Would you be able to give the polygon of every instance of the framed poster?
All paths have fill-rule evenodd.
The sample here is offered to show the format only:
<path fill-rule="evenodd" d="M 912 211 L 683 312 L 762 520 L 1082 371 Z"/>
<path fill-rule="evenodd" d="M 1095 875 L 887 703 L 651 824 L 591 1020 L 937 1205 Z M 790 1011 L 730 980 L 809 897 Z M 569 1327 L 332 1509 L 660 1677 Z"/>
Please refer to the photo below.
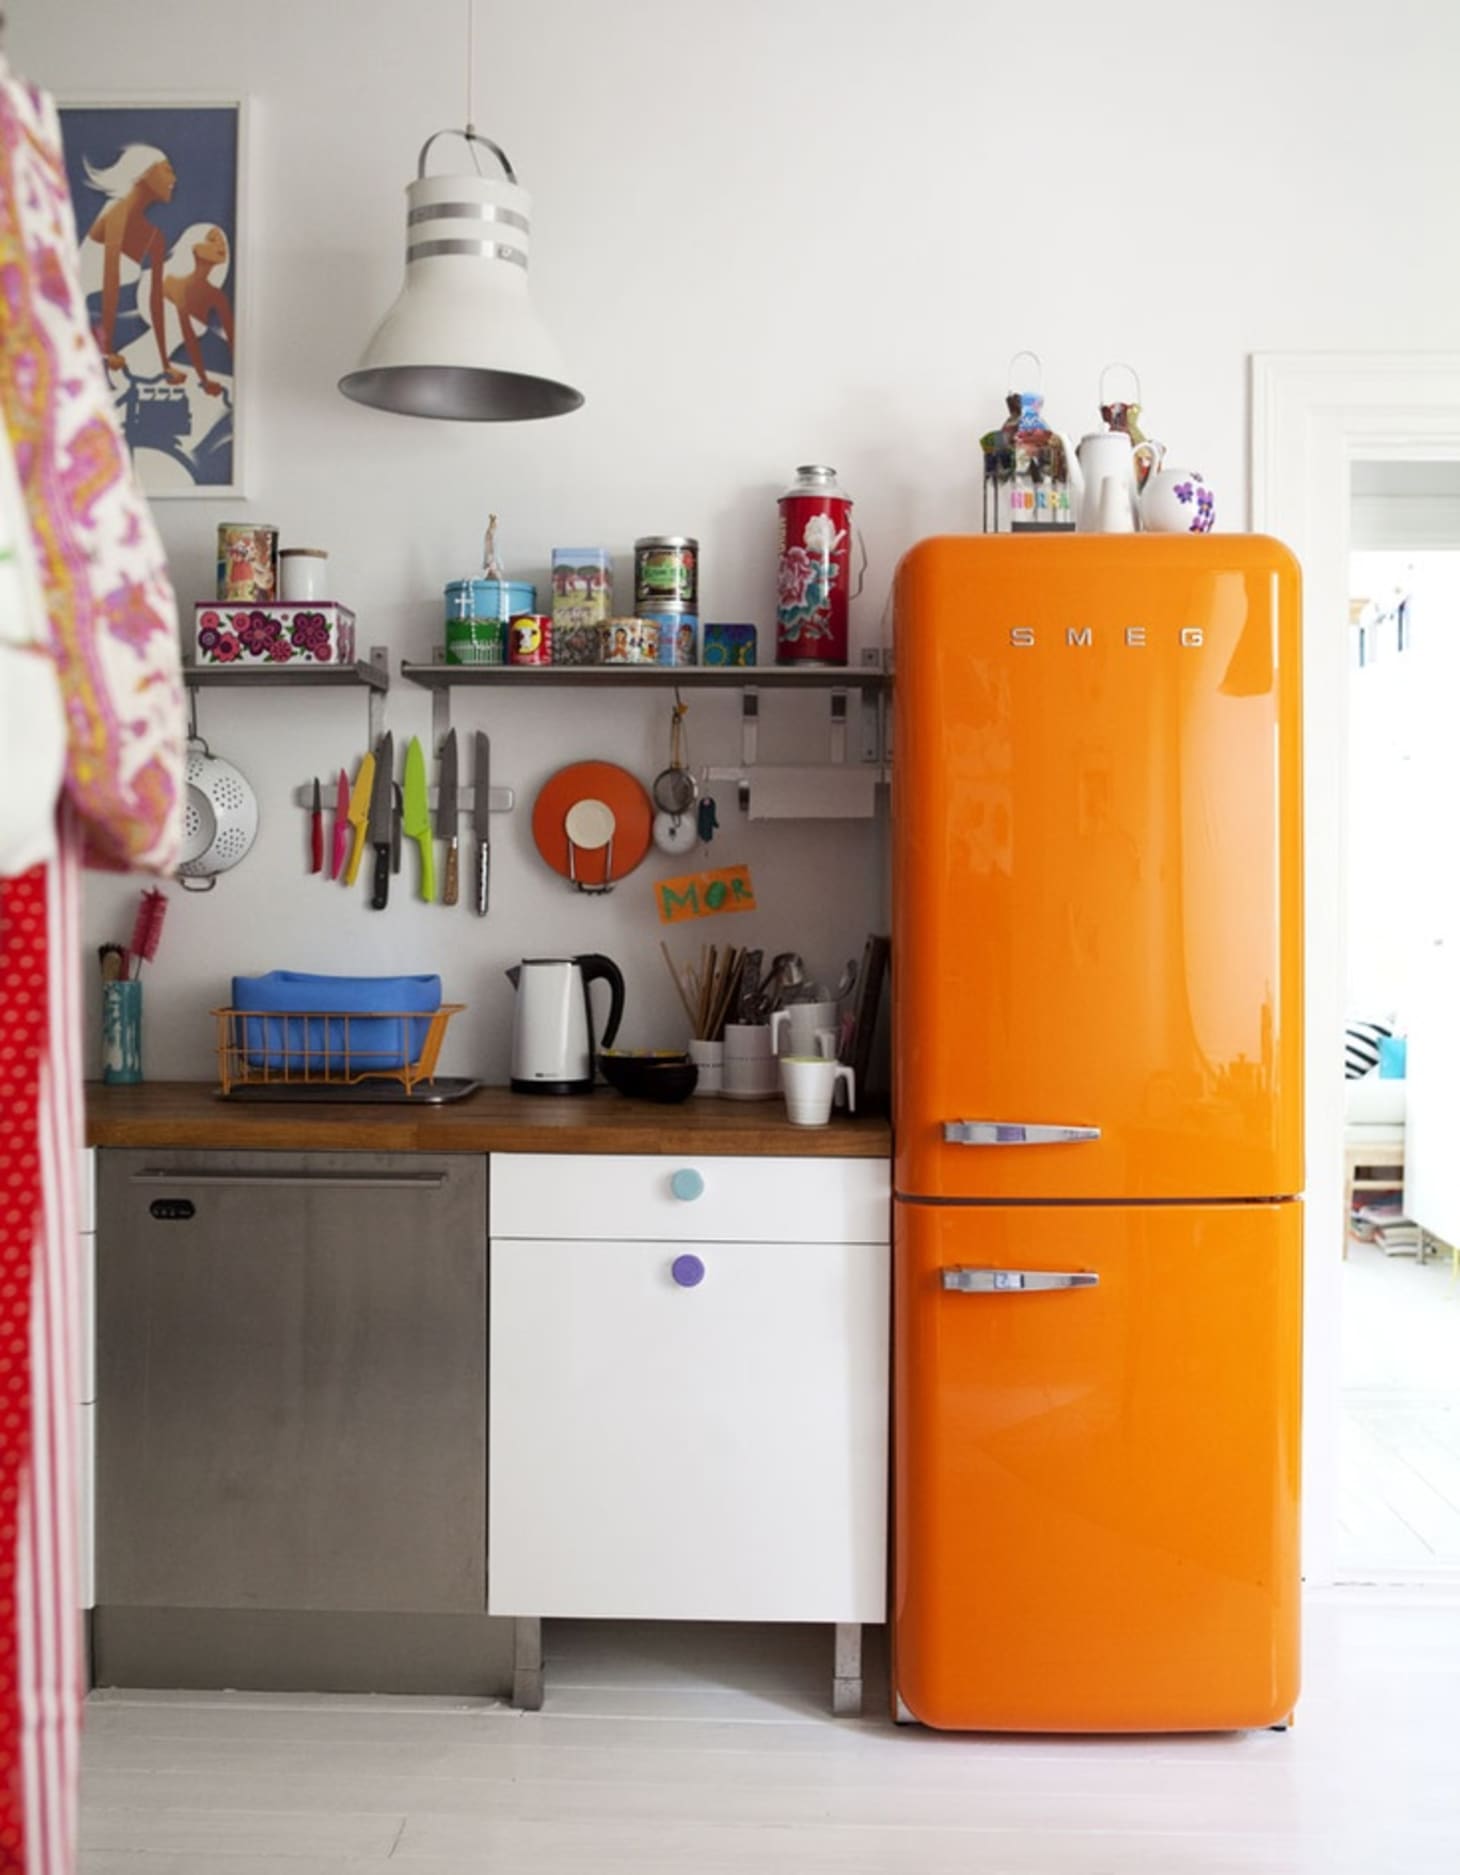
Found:
<path fill-rule="evenodd" d="M 82 286 L 121 422 L 143 488 L 150 498 L 241 495 L 239 341 L 240 271 L 248 265 L 241 244 L 245 111 L 241 101 L 106 101 L 64 104 L 60 111 L 67 174 L 77 227 Z"/>

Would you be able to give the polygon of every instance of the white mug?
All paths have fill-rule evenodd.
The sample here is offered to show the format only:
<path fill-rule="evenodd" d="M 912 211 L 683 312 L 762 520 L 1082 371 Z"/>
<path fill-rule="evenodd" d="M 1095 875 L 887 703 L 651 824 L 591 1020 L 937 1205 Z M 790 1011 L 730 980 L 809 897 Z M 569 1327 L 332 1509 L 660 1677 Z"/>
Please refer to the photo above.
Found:
<path fill-rule="evenodd" d="M 328 600 L 328 554 L 320 549 L 284 549 L 279 554 L 280 596 L 284 603 L 313 603 Z"/>
<path fill-rule="evenodd" d="M 773 1053 L 782 1054 L 836 1056 L 838 1031 L 836 1002 L 825 1001 L 789 1005 L 773 1012 L 771 1019 L 771 1040 Z"/>
<path fill-rule="evenodd" d="M 776 1090 L 775 1061 L 771 1051 L 769 1024 L 727 1024 L 725 1029 L 724 1056 L 723 1097 L 728 1099 L 757 1100 L 773 1098 Z"/>
<path fill-rule="evenodd" d="M 723 1093 L 724 1077 L 724 1044 L 719 1041 L 692 1039 L 688 1045 L 689 1057 L 699 1070 L 694 1092 L 695 1096 L 718 1097 Z"/>
<path fill-rule="evenodd" d="M 855 1077 L 851 1068 L 822 1057 L 802 1056 L 783 1056 L 779 1065 L 781 1085 L 786 1101 L 788 1121 L 803 1126 L 823 1126 L 829 1124 L 836 1087 L 840 1084 L 846 1086 L 848 1110 L 855 1112 Z"/>

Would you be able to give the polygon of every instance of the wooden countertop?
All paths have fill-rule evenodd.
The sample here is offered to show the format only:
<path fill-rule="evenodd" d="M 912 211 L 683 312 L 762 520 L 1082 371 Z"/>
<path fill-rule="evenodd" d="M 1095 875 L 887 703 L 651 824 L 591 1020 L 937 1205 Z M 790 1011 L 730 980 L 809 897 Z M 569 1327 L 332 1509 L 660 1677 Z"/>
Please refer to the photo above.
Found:
<path fill-rule="evenodd" d="M 555 1152 L 579 1154 L 672 1154 L 877 1158 L 891 1156 L 891 1128 L 885 1117 L 837 1117 L 826 1128 L 802 1128 L 788 1124 L 780 1101 L 745 1103 L 695 1098 L 674 1107 L 632 1100 L 605 1089 L 583 1098 L 536 1098 L 493 1087 L 441 1107 L 423 1107 L 235 1102 L 219 1099 L 211 1083 L 175 1082 L 121 1088 L 90 1082 L 86 1088 L 87 1144 L 100 1147 L 242 1150 L 441 1152 Z"/>

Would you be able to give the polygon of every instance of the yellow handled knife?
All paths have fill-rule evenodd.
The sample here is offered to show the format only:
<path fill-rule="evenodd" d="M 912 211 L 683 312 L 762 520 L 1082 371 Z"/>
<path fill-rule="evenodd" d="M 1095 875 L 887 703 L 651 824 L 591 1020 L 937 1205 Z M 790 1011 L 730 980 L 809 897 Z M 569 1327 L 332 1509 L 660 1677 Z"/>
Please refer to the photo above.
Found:
<path fill-rule="evenodd" d="M 353 844 L 344 875 L 344 883 L 349 887 L 355 883 L 364 853 L 375 770 L 375 758 L 373 752 L 368 752 L 363 758 L 357 773 L 350 798 L 347 818 L 354 831 Z"/>

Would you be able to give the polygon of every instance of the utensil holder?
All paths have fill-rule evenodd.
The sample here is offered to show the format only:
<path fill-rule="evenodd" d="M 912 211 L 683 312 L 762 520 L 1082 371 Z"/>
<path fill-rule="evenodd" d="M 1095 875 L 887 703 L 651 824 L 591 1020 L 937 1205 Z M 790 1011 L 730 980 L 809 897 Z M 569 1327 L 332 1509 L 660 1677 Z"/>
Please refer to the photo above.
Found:
<path fill-rule="evenodd" d="M 142 1082 L 142 983 L 134 978 L 102 983 L 102 1082 L 112 1085 L 134 1085 Z"/>
<path fill-rule="evenodd" d="M 689 1057 L 698 1069 L 698 1079 L 693 1093 L 698 1097 L 721 1097 L 724 1085 L 724 1044 L 720 1041 L 693 1039 L 688 1044 Z"/>

